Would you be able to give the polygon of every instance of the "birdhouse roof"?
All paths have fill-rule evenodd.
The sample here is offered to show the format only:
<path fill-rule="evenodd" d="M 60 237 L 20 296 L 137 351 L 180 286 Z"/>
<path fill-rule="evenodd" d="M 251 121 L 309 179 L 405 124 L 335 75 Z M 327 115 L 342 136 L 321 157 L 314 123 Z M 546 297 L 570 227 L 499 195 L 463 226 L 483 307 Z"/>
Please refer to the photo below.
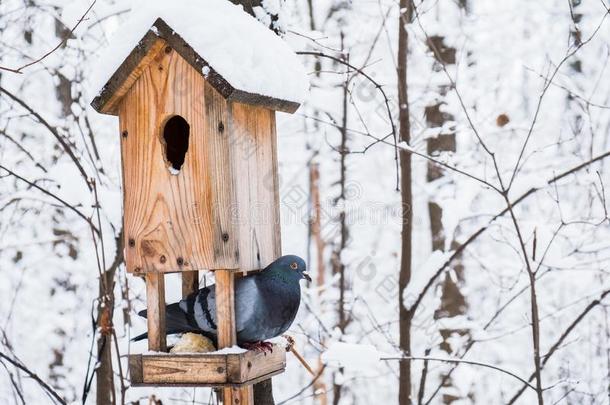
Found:
<path fill-rule="evenodd" d="M 92 85 L 97 95 L 91 104 L 98 112 L 112 113 L 115 105 L 110 105 L 120 99 L 137 79 L 158 43 L 161 38 L 202 74 L 213 87 L 228 100 L 263 106 L 271 109 L 288 112 L 296 111 L 305 98 L 308 88 L 308 80 L 304 69 L 297 56 L 284 41 L 238 6 L 227 0 L 207 0 L 199 2 L 184 0 L 174 0 L 169 3 L 159 0 L 148 0 L 133 8 L 131 17 L 115 35 L 97 63 Z"/>

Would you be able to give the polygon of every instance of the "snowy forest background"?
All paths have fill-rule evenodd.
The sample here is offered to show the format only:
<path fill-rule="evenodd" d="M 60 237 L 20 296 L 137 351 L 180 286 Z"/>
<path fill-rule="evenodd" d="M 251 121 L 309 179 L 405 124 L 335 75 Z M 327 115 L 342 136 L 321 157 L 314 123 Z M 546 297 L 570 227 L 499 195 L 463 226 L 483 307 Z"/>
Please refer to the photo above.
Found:
<path fill-rule="evenodd" d="M 287 372 L 273 380 L 277 404 L 610 404 L 610 226 L 606 197 L 610 180 L 610 3 L 606 0 L 503 1 L 485 0 L 266 0 L 240 3 L 286 38 L 310 72 L 311 90 L 308 101 L 294 116 L 278 114 L 283 252 L 305 257 L 315 281 L 305 289 L 300 315 L 291 331 L 301 352 L 320 376 L 314 380 L 290 353 Z M 125 355 L 146 348 L 128 341 L 146 325 L 135 313 L 144 307 L 144 282 L 126 274 L 122 263 L 120 157 L 116 118 L 96 114 L 88 104 L 94 96 L 89 81 L 97 56 L 136 4 L 129 1 L 0 0 L 0 403 L 216 404 L 216 396 L 208 389 L 129 388 Z M 356 361 L 324 365 L 320 355 L 335 341 L 373 345 L 383 357 L 379 362 Z M 179 277 L 168 278 L 168 301 L 179 298 Z"/>

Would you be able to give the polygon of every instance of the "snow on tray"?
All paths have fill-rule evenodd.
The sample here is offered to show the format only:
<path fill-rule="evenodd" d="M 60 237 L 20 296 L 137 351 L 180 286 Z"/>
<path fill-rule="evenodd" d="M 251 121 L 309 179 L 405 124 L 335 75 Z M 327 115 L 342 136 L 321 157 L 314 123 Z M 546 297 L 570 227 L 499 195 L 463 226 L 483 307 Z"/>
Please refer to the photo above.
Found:
<path fill-rule="evenodd" d="M 183 0 L 175 0 L 169 3 L 159 0 L 147 0 L 135 3 L 130 17 L 115 34 L 97 62 L 91 79 L 92 93 L 97 95 L 131 52 L 150 29 L 157 18 L 161 18 L 191 46 L 209 65 L 235 88 L 246 92 L 299 103 L 304 101 L 309 85 L 306 73 L 296 54 L 283 40 L 239 7 L 226 0 L 209 0 L 198 2 Z"/>
<path fill-rule="evenodd" d="M 217 355 L 238 354 L 246 353 L 248 351 L 247 350 L 237 346 L 231 346 L 233 347 L 226 348 L 212 352 L 206 354 Z"/>
<path fill-rule="evenodd" d="M 234 346 L 226 348 L 210 352 L 188 352 L 174 353 L 154 351 L 149 350 L 142 353 L 145 355 L 153 355 L 176 356 L 182 356 L 205 355 L 219 355 L 238 354 L 242 354 L 247 352 L 247 350 L 242 348 L 238 346 Z"/>

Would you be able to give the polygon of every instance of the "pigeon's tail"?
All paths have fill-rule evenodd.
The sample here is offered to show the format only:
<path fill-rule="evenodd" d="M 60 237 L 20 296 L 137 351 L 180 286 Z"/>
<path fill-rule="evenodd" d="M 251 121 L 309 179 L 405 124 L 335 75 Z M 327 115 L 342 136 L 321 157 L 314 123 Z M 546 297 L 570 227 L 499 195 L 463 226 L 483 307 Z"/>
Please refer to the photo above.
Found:
<path fill-rule="evenodd" d="M 166 306 L 166 334 L 171 334 L 191 332 L 197 332 L 198 328 L 192 325 L 189 321 L 188 315 L 180 308 L 179 303 L 176 303 Z M 147 338 L 147 333 L 140 334 L 131 340 L 133 341 L 140 341 Z M 138 313 L 138 315 L 145 318 L 147 317 L 147 310 L 144 310 Z"/>

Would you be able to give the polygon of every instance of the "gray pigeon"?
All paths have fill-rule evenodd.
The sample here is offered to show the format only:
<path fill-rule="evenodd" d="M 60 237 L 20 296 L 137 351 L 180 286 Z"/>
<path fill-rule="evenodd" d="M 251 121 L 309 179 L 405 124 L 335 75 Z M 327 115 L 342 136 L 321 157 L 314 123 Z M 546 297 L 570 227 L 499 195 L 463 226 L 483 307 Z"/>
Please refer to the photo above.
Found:
<path fill-rule="evenodd" d="M 299 281 L 303 279 L 312 280 L 307 273 L 305 261 L 298 256 L 290 255 L 279 258 L 261 272 L 235 280 L 235 303 L 237 342 L 242 346 L 252 345 L 279 336 L 288 330 L 295 318 L 299 308 L 301 293 Z M 199 333 L 211 339 L 216 343 L 217 329 L 215 284 L 190 295 L 178 303 L 171 304 L 166 307 L 166 333 L 171 334 L 191 332 Z M 143 334 L 133 340 L 144 340 L 147 335 Z M 146 311 L 142 311 L 138 314 L 146 318 Z"/>

